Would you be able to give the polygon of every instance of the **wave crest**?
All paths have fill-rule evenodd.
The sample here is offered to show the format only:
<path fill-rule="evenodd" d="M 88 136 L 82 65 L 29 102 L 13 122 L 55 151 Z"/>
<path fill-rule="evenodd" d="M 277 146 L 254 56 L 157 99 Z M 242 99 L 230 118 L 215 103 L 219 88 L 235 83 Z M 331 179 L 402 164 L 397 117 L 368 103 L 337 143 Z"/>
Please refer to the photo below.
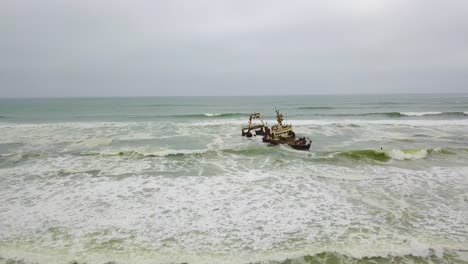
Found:
<path fill-rule="evenodd" d="M 372 160 L 382 162 L 386 162 L 392 160 L 397 160 L 401 161 L 406 160 L 414 160 L 423 159 L 430 155 L 434 153 L 447 154 L 453 154 L 453 152 L 447 149 L 435 148 L 437 149 L 427 148 L 421 149 L 394 149 L 386 151 L 382 150 L 354 150 L 342 152 L 337 152 L 329 154 L 329 157 L 334 158 L 346 158 L 354 160 Z"/>
<path fill-rule="evenodd" d="M 132 157 L 140 158 L 149 157 L 161 157 L 182 156 L 187 155 L 202 154 L 207 152 L 207 150 L 178 150 L 163 149 L 159 150 L 120 150 L 104 152 L 92 152 L 80 153 L 80 155 L 85 156 L 111 156 Z"/>
<path fill-rule="evenodd" d="M 238 117 L 245 117 L 250 115 L 246 113 L 205 113 L 203 114 L 197 114 L 181 115 L 169 116 L 167 117 L 184 118 L 213 118 L 215 117 L 220 118 L 224 118 L 231 117 L 229 118 Z"/>
<path fill-rule="evenodd" d="M 435 116 L 458 117 L 463 117 L 468 115 L 468 112 L 371 112 L 369 113 L 345 113 L 325 114 L 321 113 L 313 114 L 312 115 L 321 116 L 325 116 L 348 117 L 373 117 L 373 116 L 377 117 L 381 116 L 393 118 L 410 117 L 414 117 Z"/>
<path fill-rule="evenodd" d="M 419 116 L 436 115 L 441 115 L 445 113 L 441 112 L 401 112 L 400 114 L 403 116 Z"/>
<path fill-rule="evenodd" d="M 382 113 L 373 113 L 363 114 L 366 115 L 384 115 L 390 117 L 414 117 L 433 116 L 452 116 L 454 117 L 459 116 L 463 116 L 468 115 L 464 112 L 386 112 Z"/>
<path fill-rule="evenodd" d="M 291 149 L 288 147 L 282 148 L 266 145 L 264 146 L 256 146 L 244 148 L 208 149 L 189 150 L 161 149 L 154 150 L 142 149 L 107 150 L 97 151 L 87 151 L 63 153 L 65 155 L 92 156 L 111 157 L 118 157 L 134 159 L 149 158 L 180 158 L 193 156 L 206 158 L 215 157 L 222 155 L 234 155 L 250 157 L 255 156 L 288 155 L 296 155 L 300 158 L 304 152 Z M 387 162 L 392 160 L 399 161 L 407 161 L 424 159 L 435 154 L 439 155 L 454 155 L 468 152 L 468 149 L 462 148 L 449 149 L 437 148 L 424 148 L 420 149 L 402 149 L 380 150 L 367 149 L 343 151 L 332 151 L 306 152 L 309 160 L 317 162 L 340 161 L 369 162 Z M 46 154 L 18 152 L 19 153 L 0 154 L 0 160 L 15 163 L 30 158 L 49 156 Z M 286 154 L 284 150 L 290 150 Z"/>
<path fill-rule="evenodd" d="M 378 263 L 382 264 L 399 263 L 425 263 L 429 264 L 444 263 L 466 263 L 467 259 L 464 249 L 450 249 L 452 248 L 442 249 L 432 248 L 420 248 L 405 250 L 404 254 L 398 254 L 398 252 L 392 252 L 384 255 L 364 256 L 356 256 L 338 249 L 334 251 L 323 251 L 320 253 L 311 254 L 298 257 L 294 257 L 281 260 L 272 260 L 278 258 L 271 255 L 263 255 L 261 251 L 255 254 L 255 259 L 262 261 L 254 263 L 277 264 L 305 264 L 328 263 L 349 263 L 353 264 L 368 263 Z M 62 263 L 64 256 L 56 257 L 52 257 L 48 254 L 40 251 L 34 255 L 27 254 L 21 250 L 16 250 L 14 254 L 0 255 L 0 263 L 21 264 L 46 263 L 37 260 L 43 256 L 47 256 L 51 263 Z M 223 255 L 219 255 L 218 257 L 208 256 L 202 261 L 199 257 L 198 260 L 188 261 L 188 263 L 214 263 L 217 261 L 225 263 L 253 263 L 244 257 L 237 259 L 225 259 Z M 120 243 L 119 239 L 112 239 L 103 243 Z M 74 257 L 78 259 L 68 262 L 71 263 L 83 263 L 79 257 Z M 105 263 L 122 263 L 119 259 Z M 96 255 L 98 258 L 100 255 Z"/>

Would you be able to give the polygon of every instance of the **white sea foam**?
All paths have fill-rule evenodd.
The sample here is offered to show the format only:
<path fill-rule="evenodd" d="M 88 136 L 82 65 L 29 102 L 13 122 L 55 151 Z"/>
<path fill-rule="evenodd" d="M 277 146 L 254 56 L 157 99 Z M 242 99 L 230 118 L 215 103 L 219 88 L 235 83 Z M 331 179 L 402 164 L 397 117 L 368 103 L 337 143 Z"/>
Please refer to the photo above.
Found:
<path fill-rule="evenodd" d="M 208 117 L 221 116 L 221 114 L 217 113 L 205 113 L 204 115 Z"/>
<path fill-rule="evenodd" d="M 435 115 L 439 115 L 443 113 L 441 112 L 402 112 L 399 114 L 407 116 L 418 116 Z"/>
<path fill-rule="evenodd" d="M 9 155 L 9 159 L 14 162 L 20 161 L 24 156 L 24 153 L 22 152 L 18 152 L 20 153 L 16 153 L 12 155 Z"/>
<path fill-rule="evenodd" d="M 444 233 L 448 241 L 464 241 L 463 225 L 465 225 L 462 208 L 466 203 L 456 197 L 464 193 L 466 170 L 437 168 L 420 171 L 378 166 L 346 167 L 304 163 L 299 166 L 278 167 L 274 170 L 244 168 L 250 164 L 247 159 L 239 163 L 228 158 L 218 160 L 217 164 L 229 167 L 225 173 L 212 176 L 188 176 L 170 177 L 147 174 L 153 171 L 163 172 L 178 168 L 177 164 L 163 164 L 163 160 L 134 160 L 86 157 L 74 158 L 48 157 L 44 160 L 0 170 L 0 175 L 14 175 L 0 184 L 0 199 L 5 200 L 20 196 L 21 202 L 1 203 L 0 225 L 10 227 L 1 231 L 2 238 L 14 239 L 20 234 L 39 241 L 42 246 L 60 247 L 68 243 L 66 239 L 72 239 L 71 252 L 79 250 L 83 244 L 113 250 L 107 241 L 114 239 L 123 249 L 134 250 L 164 251 L 171 256 L 189 256 L 198 252 L 212 252 L 220 255 L 221 260 L 230 259 L 224 255 L 240 249 L 257 255 L 260 260 L 317 253 L 331 249 L 354 256 L 370 256 L 392 254 L 423 254 L 434 244 L 423 237 Z M 60 168 L 67 168 L 78 173 L 91 169 L 101 170 L 100 177 L 92 177 L 85 173 L 73 176 L 50 177 Z M 409 225 L 414 225 L 413 231 L 422 236 L 414 246 L 403 241 L 409 238 L 398 234 Z M 26 181 L 28 173 L 49 174 L 42 180 L 37 178 L 26 185 L 5 184 L 14 182 L 21 178 Z M 46 230 L 58 226 L 63 228 L 63 235 L 52 235 Z M 192 263 L 205 263 L 210 256 L 200 256 L 199 262 L 190 259 Z M 239 258 L 232 257 L 230 263 L 238 262 Z M 251 166 L 260 165 L 258 157 Z M 134 173 L 124 178 L 118 176 L 126 173 Z M 162 260 L 163 256 L 154 256 L 156 261 Z M 292 248 L 298 252 L 286 254 Z M 409 213 L 415 220 L 405 218 Z M 349 242 L 342 237 L 352 237 Z M 441 248 L 447 244 L 439 241 Z M 431 193 L 425 192 L 429 185 Z M 210 160 L 206 160 L 204 170 Z M 449 191 L 445 186 L 452 186 Z"/>
<path fill-rule="evenodd" d="M 428 154 L 428 153 L 427 149 L 413 150 L 406 150 L 394 149 L 387 152 L 386 153 L 387 155 L 393 159 L 398 160 L 409 160 L 420 159 L 425 158 Z"/>

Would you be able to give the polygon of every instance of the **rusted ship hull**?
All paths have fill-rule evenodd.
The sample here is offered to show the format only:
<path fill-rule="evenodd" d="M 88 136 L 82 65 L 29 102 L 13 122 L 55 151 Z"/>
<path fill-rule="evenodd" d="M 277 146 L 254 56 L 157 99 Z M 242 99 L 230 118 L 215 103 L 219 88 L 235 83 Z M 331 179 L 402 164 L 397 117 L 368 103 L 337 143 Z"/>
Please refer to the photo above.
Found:
<path fill-rule="evenodd" d="M 310 150 L 311 144 L 312 143 L 307 143 L 309 144 L 301 145 L 289 144 L 289 146 L 297 150 Z"/>
<path fill-rule="evenodd" d="M 295 140 L 294 138 L 288 139 L 274 139 L 267 137 L 263 137 L 262 140 L 263 142 L 272 144 L 273 145 L 286 144 L 293 148 L 293 149 L 300 150 L 309 150 L 311 146 L 311 141 L 308 139 L 301 139 Z"/>

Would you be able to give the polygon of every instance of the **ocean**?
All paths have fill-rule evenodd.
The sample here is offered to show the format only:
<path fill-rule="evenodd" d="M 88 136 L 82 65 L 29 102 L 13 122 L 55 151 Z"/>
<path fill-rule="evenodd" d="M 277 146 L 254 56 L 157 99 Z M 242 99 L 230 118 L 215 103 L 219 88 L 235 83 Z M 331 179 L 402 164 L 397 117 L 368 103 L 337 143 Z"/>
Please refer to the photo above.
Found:
<path fill-rule="evenodd" d="M 89 98 L 0 99 L 0 263 L 89 263 L 377 263 L 468 263 L 468 94 L 436 95 L 321 95 L 311 96 Z M 311 151 L 299 151 L 283 145 L 275 146 L 263 143 L 260 137 L 246 138 L 241 136 L 241 126 L 246 125 L 251 112 L 260 112 L 270 127 L 275 123 L 275 107 L 285 115 L 285 123 L 292 124 L 297 135 L 312 139 Z"/>

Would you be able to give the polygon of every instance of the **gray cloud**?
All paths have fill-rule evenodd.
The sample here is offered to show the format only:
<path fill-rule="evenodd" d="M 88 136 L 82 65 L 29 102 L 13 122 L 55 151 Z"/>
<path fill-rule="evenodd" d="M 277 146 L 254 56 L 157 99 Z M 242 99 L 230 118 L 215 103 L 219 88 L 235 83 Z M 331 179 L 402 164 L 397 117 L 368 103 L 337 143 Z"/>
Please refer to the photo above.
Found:
<path fill-rule="evenodd" d="M 205 95 L 268 94 L 357 93 L 428 92 L 468 92 L 468 1 L 381 0 L 329 1 L 113 1 L 62 1 L 58 0 L 24 1 L 0 1 L 0 96 L 116 96 L 149 95 Z"/>

